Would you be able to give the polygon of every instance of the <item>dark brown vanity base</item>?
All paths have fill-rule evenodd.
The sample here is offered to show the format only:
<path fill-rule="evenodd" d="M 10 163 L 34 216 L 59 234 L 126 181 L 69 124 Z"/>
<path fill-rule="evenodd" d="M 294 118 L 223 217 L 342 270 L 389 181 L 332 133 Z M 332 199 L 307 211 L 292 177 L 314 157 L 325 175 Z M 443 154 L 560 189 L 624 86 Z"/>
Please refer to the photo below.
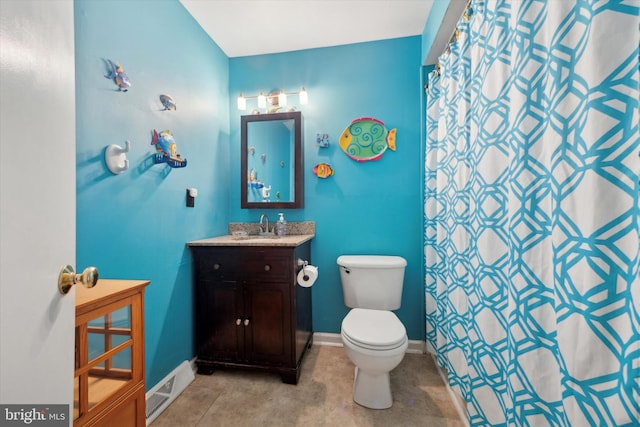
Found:
<path fill-rule="evenodd" d="M 300 376 L 302 362 L 307 349 L 311 348 L 313 340 L 312 335 L 310 333 L 308 343 L 305 347 L 296 368 L 292 368 L 269 366 L 264 366 L 251 364 L 235 363 L 207 360 L 198 358 L 196 361 L 197 369 L 197 373 L 203 375 L 211 375 L 217 369 L 237 369 L 258 371 L 262 371 L 272 373 L 276 373 L 280 375 L 283 383 L 295 385 L 297 384 Z"/>
<path fill-rule="evenodd" d="M 195 267 L 195 313 L 196 345 L 198 374 L 211 374 L 216 368 L 238 368 L 278 373 L 284 383 L 297 384 L 303 356 L 312 344 L 312 322 L 311 289 L 297 285 L 296 276 L 301 267 L 297 264 L 298 259 L 310 261 L 310 240 L 294 247 L 272 246 L 202 246 L 190 245 L 194 255 Z"/>

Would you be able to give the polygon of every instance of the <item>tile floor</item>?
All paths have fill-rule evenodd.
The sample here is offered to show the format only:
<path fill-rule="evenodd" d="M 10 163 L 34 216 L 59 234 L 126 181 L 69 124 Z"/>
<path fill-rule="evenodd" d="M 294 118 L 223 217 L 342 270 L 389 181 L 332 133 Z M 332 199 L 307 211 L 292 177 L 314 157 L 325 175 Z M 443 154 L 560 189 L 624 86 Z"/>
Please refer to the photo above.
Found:
<path fill-rule="evenodd" d="M 407 354 L 401 364 L 390 374 L 394 400 L 392 408 L 385 410 L 372 410 L 359 406 L 351 398 L 354 367 L 341 347 L 313 345 L 305 357 L 298 385 L 283 384 L 277 374 L 232 370 L 217 370 L 211 376 L 199 375 L 167 409 L 152 423 L 151 427 L 268 426 L 403 426 L 448 426 L 462 427 L 466 425 L 460 419 L 430 355 L 416 354 Z"/>

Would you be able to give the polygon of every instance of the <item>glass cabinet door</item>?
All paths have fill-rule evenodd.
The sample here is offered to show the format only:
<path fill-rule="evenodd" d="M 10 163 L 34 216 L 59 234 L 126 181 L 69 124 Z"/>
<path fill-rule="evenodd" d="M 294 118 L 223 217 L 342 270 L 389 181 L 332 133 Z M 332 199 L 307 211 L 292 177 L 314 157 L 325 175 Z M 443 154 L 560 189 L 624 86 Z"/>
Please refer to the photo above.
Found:
<path fill-rule="evenodd" d="M 97 404 L 108 398 L 133 380 L 133 345 L 131 311 L 131 304 L 105 313 L 76 326 L 76 340 L 74 396 L 74 419 L 87 413 Z"/>

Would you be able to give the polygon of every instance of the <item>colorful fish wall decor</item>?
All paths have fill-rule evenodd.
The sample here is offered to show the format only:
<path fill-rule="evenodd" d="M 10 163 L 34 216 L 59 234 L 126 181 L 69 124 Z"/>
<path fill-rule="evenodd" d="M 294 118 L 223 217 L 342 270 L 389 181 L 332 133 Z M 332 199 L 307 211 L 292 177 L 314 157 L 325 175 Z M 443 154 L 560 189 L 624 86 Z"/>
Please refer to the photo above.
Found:
<path fill-rule="evenodd" d="M 396 129 L 388 130 L 382 121 L 374 118 L 365 117 L 353 120 L 342 133 L 339 142 L 341 149 L 351 158 L 359 162 L 378 160 L 385 153 L 388 148 L 395 152 L 396 148 Z"/>
<path fill-rule="evenodd" d="M 104 77 L 109 79 L 113 79 L 115 83 L 118 86 L 119 90 L 126 93 L 131 86 L 131 82 L 129 78 L 123 69 L 121 65 L 116 62 L 110 60 L 106 60 L 109 68 L 109 74 L 105 75 Z"/>
<path fill-rule="evenodd" d="M 248 186 L 253 189 L 260 189 L 264 187 L 264 184 L 260 181 L 258 180 L 258 176 L 256 170 L 255 172 L 255 168 L 252 168 L 250 172 L 249 170 L 248 177 Z"/>
<path fill-rule="evenodd" d="M 156 146 L 156 153 L 153 161 L 157 164 L 165 163 L 172 168 L 182 168 L 187 166 L 187 159 L 182 158 L 180 154 L 177 153 L 177 147 L 173 136 L 170 130 L 164 130 L 159 133 L 154 128 L 151 144 Z"/>
<path fill-rule="evenodd" d="M 330 176 L 334 175 L 334 171 L 333 169 L 329 164 L 325 163 L 320 163 L 316 165 L 315 165 L 313 169 L 313 173 L 319 178 L 327 178 Z"/>
<path fill-rule="evenodd" d="M 170 95 L 162 94 L 159 97 L 160 101 L 162 104 L 164 108 L 164 110 L 176 110 L 176 105 L 175 101 Z"/>

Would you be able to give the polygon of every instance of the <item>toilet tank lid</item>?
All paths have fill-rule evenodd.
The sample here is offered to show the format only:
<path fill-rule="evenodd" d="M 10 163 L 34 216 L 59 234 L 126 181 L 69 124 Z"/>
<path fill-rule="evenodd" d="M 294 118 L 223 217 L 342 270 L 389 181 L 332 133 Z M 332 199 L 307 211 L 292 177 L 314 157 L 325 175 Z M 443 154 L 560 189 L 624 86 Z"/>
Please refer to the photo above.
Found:
<path fill-rule="evenodd" d="M 342 255 L 337 258 L 337 264 L 344 267 L 355 268 L 397 268 L 404 267 L 408 264 L 405 259 L 399 256 L 366 255 Z"/>

